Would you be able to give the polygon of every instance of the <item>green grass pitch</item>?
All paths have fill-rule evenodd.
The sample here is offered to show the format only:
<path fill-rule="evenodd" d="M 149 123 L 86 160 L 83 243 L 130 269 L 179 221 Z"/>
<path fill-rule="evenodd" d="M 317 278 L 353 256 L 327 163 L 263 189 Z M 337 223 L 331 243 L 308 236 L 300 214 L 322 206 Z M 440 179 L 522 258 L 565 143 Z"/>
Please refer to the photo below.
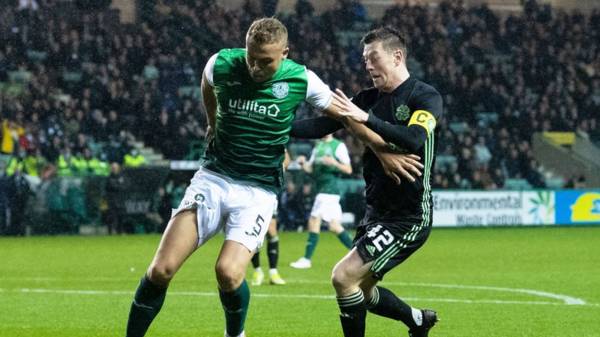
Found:
<path fill-rule="evenodd" d="M 382 284 L 390 288 L 414 306 L 432 308 L 438 311 L 441 321 L 430 333 L 430 337 L 600 337 L 600 227 L 558 228 L 514 228 L 434 229 L 428 243 L 406 262 L 388 274 Z M 0 337 L 18 337 L 123 336 L 132 295 L 159 242 L 159 235 L 141 236 L 0 238 Z M 280 272 L 289 283 L 284 286 L 263 285 L 251 288 L 252 296 L 246 330 L 249 337 L 294 336 L 341 336 L 337 309 L 329 279 L 332 266 L 346 252 L 332 233 L 322 233 L 311 270 L 295 270 L 287 266 L 302 254 L 306 236 L 302 233 L 281 233 Z M 224 318 L 217 295 L 213 265 L 223 237 L 216 237 L 192 256 L 172 282 L 162 311 L 151 327 L 147 336 L 223 336 Z M 368 315 L 367 336 L 407 336 L 406 328 L 400 323 Z M 267 260 L 263 251 L 262 262 L 266 266 Z"/>

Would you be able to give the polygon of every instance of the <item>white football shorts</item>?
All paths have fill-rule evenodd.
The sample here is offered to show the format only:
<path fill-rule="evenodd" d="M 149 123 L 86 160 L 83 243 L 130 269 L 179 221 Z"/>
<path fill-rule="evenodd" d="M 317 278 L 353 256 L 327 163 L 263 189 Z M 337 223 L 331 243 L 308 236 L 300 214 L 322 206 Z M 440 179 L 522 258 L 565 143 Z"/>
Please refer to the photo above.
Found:
<path fill-rule="evenodd" d="M 232 179 L 201 167 L 195 174 L 186 190 L 183 198 L 178 208 L 172 210 L 172 217 L 184 210 L 196 208 L 197 212 L 198 247 L 206 242 L 224 228 L 225 240 L 237 241 L 254 253 L 261 246 L 268 229 L 270 221 L 277 203 L 275 193 L 253 185 L 235 181 Z"/>
<path fill-rule="evenodd" d="M 327 222 L 334 220 L 341 222 L 342 216 L 342 209 L 340 203 L 340 196 L 332 194 L 319 193 L 316 197 L 312 207 L 310 215 L 313 217 L 321 218 L 323 220 Z"/>

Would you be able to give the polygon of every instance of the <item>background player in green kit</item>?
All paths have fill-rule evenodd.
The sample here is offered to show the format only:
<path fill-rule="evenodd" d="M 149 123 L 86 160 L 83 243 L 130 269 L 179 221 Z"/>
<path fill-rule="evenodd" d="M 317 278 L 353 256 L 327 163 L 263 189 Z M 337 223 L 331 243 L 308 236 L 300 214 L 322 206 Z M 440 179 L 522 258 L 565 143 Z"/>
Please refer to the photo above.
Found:
<path fill-rule="evenodd" d="M 279 240 L 277 226 L 277 211 L 275 211 L 271 220 L 270 221 L 268 230 L 266 235 L 267 247 L 267 253 L 269 269 L 269 283 L 273 285 L 286 285 L 285 281 L 281 276 L 277 268 L 279 253 Z M 260 257 L 260 250 L 253 255 L 251 262 L 254 269 L 251 280 L 251 285 L 256 286 L 262 285 L 265 276 L 261 266 Z"/>
<path fill-rule="evenodd" d="M 301 156 L 297 158 L 297 162 L 302 165 L 303 170 L 313 174 L 317 192 L 308 222 L 308 237 L 304 256 L 289 265 L 298 269 L 306 269 L 312 266 L 311 259 L 318 243 L 322 219 L 327 222 L 329 230 L 335 233 L 339 239 L 349 250 L 352 246 L 352 239 L 341 223 L 342 213 L 340 202 L 340 194 L 339 179 L 342 174 L 352 174 L 352 169 L 348 149 L 343 142 L 329 134 L 315 144 L 309 160 L 305 162 L 305 157 Z"/>
<path fill-rule="evenodd" d="M 288 143 L 296 109 L 304 101 L 323 111 L 335 113 L 330 89 L 313 73 L 304 67 L 288 59 L 287 30 L 278 19 L 268 18 L 253 22 L 246 35 L 246 49 L 224 49 L 211 57 L 204 68 L 201 87 L 203 102 L 207 113 L 209 142 L 201 168 L 195 173 L 178 208 L 174 210 L 151 264 L 139 284 L 131 306 L 127 328 L 127 337 L 144 336 L 151 323 L 162 307 L 169 283 L 187 258 L 199 247 L 216 234 L 224 230 L 225 239 L 216 262 L 215 269 L 219 292 L 226 323 L 225 336 L 245 336 L 244 327 L 251 293 L 245 279 L 247 265 L 263 240 L 275 205 L 276 193 L 283 185 L 284 146 Z M 402 156 L 374 151 L 388 172 L 393 172 Z M 367 136 L 361 135 L 374 149 L 385 148 L 385 141 L 380 137 L 375 137 L 367 130 Z"/>

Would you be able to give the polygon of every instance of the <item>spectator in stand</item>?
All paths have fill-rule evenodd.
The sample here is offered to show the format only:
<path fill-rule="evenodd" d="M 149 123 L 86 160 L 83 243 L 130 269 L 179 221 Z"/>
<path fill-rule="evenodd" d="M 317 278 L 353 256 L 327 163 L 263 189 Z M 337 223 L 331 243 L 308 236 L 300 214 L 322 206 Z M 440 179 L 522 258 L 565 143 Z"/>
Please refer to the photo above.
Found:
<path fill-rule="evenodd" d="M 127 168 L 137 168 L 147 164 L 147 160 L 144 155 L 140 153 L 139 149 L 132 147 L 129 152 L 124 157 L 124 166 Z"/>
<path fill-rule="evenodd" d="M 1 151 L 5 154 L 15 153 L 22 136 L 31 144 L 37 144 L 48 161 L 56 162 L 61 148 L 72 143 L 75 135 L 83 133 L 88 141 L 109 143 L 123 133 L 129 134 L 160 151 L 169 159 L 182 159 L 186 154 L 181 145 L 203 137 L 205 124 L 197 96 L 181 94 L 180 86 L 198 87 L 197 71 L 220 46 L 233 47 L 243 43 L 243 30 L 253 18 L 241 9 L 226 9 L 214 1 L 169 1 L 157 6 L 142 5 L 139 24 L 127 26 L 100 10 L 81 10 L 72 3 L 55 1 L 21 0 L 3 8 L 0 19 L 0 82 L 10 82 L 18 97 L 0 93 Z M 513 165 L 513 144 L 530 143 L 533 132 L 561 130 L 585 132 L 592 141 L 600 142 L 597 113 L 600 106 L 600 60 L 596 51 L 600 46 L 600 10 L 585 13 L 558 11 L 546 6 L 529 6 L 521 13 L 512 13 L 504 17 L 483 5 L 467 7 L 462 2 L 441 1 L 437 9 L 404 3 L 389 7 L 375 24 L 387 24 L 404 30 L 413 38 L 409 48 L 416 57 L 408 62 L 413 74 L 439 88 L 447 107 L 442 143 L 453 145 L 443 153 L 461 160 L 464 146 L 472 147 L 470 157 L 476 165 L 461 165 L 459 172 L 447 170 L 436 181 L 453 186 L 470 179 L 476 170 L 490 175 L 498 187 L 508 178 L 530 176 L 529 156 L 522 147 L 516 148 L 519 165 Z M 293 58 L 319 73 L 325 82 L 351 93 L 365 86 L 366 77 L 360 67 L 361 52 L 353 45 L 346 48 L 343 37 L 365 18 L 364 8 L 356 0 L 339 0 L 345 5 L 318 15 L 308 1 L 298 0 L 296 11 L 283 19 L 290 28 L 290 53 Z M 186 130 L 171 127 L 172 134 L 178 134 L 177 151 L 163 143 L 155 121 L 164 119 L 160 107 L 166 107 L 169 125 L 184 125 Z M 257 0 L 259 12 L 272 11 L 277 1 Z M 498 120 L 482 125 L 478 113 L 497 113 Z M 297 114 L 299 118 L 311 117 L 315 112 L 302 107 Z M 448 127 L 454 123 L 466 123 L 466 131 Z M 351 159 L 361 151 L 350 146 Z M 102 149 L 112 158 L 110 145 Z M 428 60 L 426 67 L 414 60 Z M 20 121 L 13 117 L 20 111 L 22 116 Z"/>

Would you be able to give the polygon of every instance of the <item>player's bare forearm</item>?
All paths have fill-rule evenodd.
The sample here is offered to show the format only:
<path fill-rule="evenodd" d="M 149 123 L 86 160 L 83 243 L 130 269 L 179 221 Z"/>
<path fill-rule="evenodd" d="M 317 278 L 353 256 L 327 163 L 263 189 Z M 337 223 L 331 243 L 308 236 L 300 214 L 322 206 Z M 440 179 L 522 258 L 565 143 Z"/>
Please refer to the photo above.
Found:
<path fill-rule="evenodd" d="M 352 168 L 351 164 L 348 164 L 338 163 L 337 168 L 344 174 L 348 175 L 352 174 Z"/>
<path fill-rule="evenodd" d="M 360 139 L 363 143 L 374 151 L 386 151 L 388 147 L 385 141 L 382 137 L 362 123 L 358 122 L 350 116 L 345 114 L 344 113 L 347 104 L 344 99 L 339 95 L 332 93 L 332 99 L 328 108 L 323 111 L 328 117 L 335 119 L 342 123 L 346 129 Z"/>
<path fill-rule="evenodd" d="M 287 150 L 287 148 L 284 153 L 284 157 L 283 166 L 284 170 L 288 170 L 287 169 L 291 161 L 291 158 Z"/>
<path fill-rule="evenodd" d="M 208 81 L 203 73 L 201 84 L 202 100 L 207 116 L 208 128 L 214 132 L 216 125 L 216 115 L 217 103 L 215 95 L 212 86 L 208 82 Z"/>

